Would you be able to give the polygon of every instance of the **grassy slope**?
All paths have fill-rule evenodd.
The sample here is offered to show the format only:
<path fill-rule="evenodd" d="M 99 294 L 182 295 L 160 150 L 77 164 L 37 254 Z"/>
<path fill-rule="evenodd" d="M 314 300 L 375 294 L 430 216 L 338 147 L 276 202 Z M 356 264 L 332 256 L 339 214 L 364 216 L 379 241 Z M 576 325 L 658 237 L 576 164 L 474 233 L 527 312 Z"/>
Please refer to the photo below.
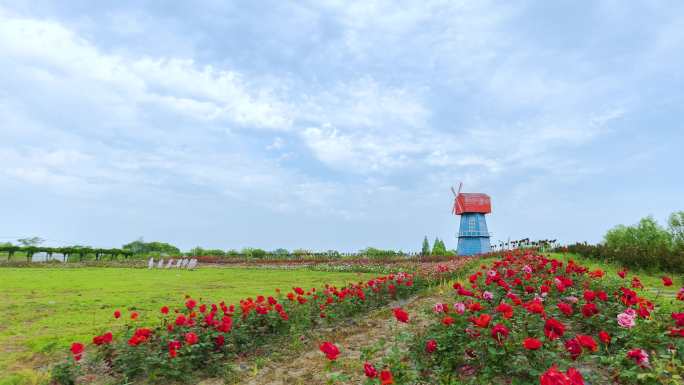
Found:
<path fill-rule="evenodd" d="M 0 325 L 0 384 L 9 383 L 8 378 L 12 372 L 26 371 L 29 377 L 34 376 L 33 368 L 55 360 L 55 354 L 62 354 L 70 343 L 76 339 L 88 343 L 94 334 L 111 329 L 116 323 L 112 316 L 113 310 L 119 308 L 128 317 L 127 309 L 140 311 L 140 324 L 152 323 L 159 314 L 158 310 L 162 305 L 181 306 L 185 294 L 208 301 L 235 303 L 241 298 L 263 294 L 273 294 L 276 288 L 287 290 L 294 286 L 308 288 L 321 286 L 325 283 L 343 284 L 367 278 L 369 274 L 316 272 L 304 270 L 276 270 L 231 268 L 201 269 L 197 271 L 105 268 L 81 268 L 75 269 L 41 268 L 19 269 L 0 269 L 0 290 L 4 295 L 4 300 L 0 302 L 0 312 L 3 316 Z"/>

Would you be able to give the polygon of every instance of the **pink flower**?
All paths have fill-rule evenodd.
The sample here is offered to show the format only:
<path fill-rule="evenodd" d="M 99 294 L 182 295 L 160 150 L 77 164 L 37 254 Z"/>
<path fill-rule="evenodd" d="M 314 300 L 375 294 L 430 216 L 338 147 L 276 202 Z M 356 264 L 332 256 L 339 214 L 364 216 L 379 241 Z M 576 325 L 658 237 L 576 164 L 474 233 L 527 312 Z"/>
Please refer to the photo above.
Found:
<path fill-rule="evenodd" d="M 619 326 L 630 329 L 635 326 L 635 316 L 625 312 L 622 313 L 618 314 L 617 319 Z"/>
<path fill-rule="evenodd" d="M 454 304 L 454 310 L 459 314 L 463 314 L 465 311 L 466 307 L 464 303 L 460 302 Z"/>
<path fill-rule="evenodd" d="M 493 294 L 491 292 L 487 291 L 486 290 L 483 294 L 483 297 L 484 299 L 489 301 L 493 299 Z"/>
<path fill-rule="evenodd" d="M 441 303 L 436 303 L 433 308 L 434 312 L 436 313 L 440 313 L 444 311 L 444 305 Z"/>

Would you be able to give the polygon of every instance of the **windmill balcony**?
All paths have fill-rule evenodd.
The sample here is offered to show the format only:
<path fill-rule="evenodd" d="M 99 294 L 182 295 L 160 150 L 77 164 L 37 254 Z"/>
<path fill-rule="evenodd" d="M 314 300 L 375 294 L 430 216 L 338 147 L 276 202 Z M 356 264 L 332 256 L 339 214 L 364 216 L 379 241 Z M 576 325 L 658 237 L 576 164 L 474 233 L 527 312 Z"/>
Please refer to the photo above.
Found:
<path fill-rule="evenodd" d="M 458 233 L 458 237 L 491 237 L 491 233 L 484 231 L 461 231 Z"/>

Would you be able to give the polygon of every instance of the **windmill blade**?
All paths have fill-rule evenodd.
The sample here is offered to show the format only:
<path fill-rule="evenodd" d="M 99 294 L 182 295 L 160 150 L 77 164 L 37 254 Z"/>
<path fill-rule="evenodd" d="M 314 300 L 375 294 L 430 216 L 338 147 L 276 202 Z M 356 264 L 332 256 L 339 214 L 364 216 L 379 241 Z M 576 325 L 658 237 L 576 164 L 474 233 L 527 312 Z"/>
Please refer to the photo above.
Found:
<path fill-rule="evenodd" d="M 463 183 L 464 182 L 459 182 L 459 184 L 458 193 L 460 194 L 462 189 Z"/>
<path fill-rule="evenodd" d="M 457 194 L 453 186 L 450 187 L 450 188 L 454 196 L 457 196 Z"/>

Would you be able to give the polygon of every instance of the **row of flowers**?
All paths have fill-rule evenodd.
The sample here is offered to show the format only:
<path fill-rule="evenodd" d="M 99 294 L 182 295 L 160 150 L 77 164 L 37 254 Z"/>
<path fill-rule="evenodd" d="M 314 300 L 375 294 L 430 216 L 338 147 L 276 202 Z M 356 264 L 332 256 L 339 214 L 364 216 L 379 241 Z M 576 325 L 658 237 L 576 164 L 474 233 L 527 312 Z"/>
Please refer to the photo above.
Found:
<path fill-rule="evenodd" d="M 623 270 L 611 278 L 601 269 L 591 271 L 571 260 L 567 263 L 528 251 L 516 251 L 505 255 L 488 266 L 484 265 L 465 282 L 454 283 L 454 303 L 436 303 L 427 316 L 435 321 L 415 337 L 410 351 L 398 357 L 385 357 L 376 362 L 364 362 L 364 372 L 367 384 L 456 383 L 460 382 L 526 384 L 537 382 L 543 385 L 579 385 L 587 383 L 646 383 L 681 384 L 684 377 L 684 288 L 680 289 L 673 299 L 656 303 L 645 297 L 649 292 L 638 278 Z M 396 322 L 409 323 L 411 317 L 404 309 L 394 309 Z M 320 348 L 323 352 L 335 352 L 336 346 L 330 342 Z M 662 277 L 662 286 L 673 286 L 671 277 Z M 655 288 L 657 298 L 662 288 Z"/>
<path fill-rule="evenodd" d="M 259 352 L 281 340 L 291 341 L 293 337 L 304 334 L 319 324 L 333 323 L 340 319 L 384 305 L 393 300 L 406 297 L 454 273 L 453 268 L 441 266 L 430 274 L 394 273 L 342 287 L 327 284 L 320 289 L 295 287 L 286 292 L 277 289 L 275 295 L 250 297 L 242 300 L 237 304 L 209 303 L 187 297 L 184 305 L 174 308 L 164 306 L 159 309 L 160 321 L 156 326 L 138 325 L 139 312 L 114 310 L 112 316 L 123 323 L 115 330 L 106 330 L 92 338 L 91 343 L 73 342 L 69 359 L 53 368 L 53 380 L 58 383 L 69 384 L 88 381 L 88 376 L 108 375 L 117 378 L 131 379 L 141 377 L 154 380 L 170 379 L 183 382 L 193 381 L 196 376 L 215 375 L 225 369 L 235 357 Z M 99 368 L 98 374 L 91 371 L 93 367 Z"/>

